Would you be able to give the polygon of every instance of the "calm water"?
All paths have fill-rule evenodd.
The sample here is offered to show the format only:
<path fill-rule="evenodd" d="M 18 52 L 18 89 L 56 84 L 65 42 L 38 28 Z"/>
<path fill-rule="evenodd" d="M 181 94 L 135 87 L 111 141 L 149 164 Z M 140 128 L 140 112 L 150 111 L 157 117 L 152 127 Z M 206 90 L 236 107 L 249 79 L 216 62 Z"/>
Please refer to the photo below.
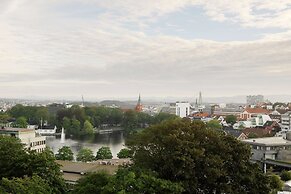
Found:
<path fill-rule="evenodd" d="M 85 147 L 91 149 L 93 152 L 95 156 L 98 150 L 100 147 L 105 146 L 111 147 L 110 148 L 113 155 L 113 158 L 117 158 L 117 153 L 123 148 L 124 148 L 125 141 L 122 132 L 113 132 L 115 133 L 107 134 L 97 134 L 94 136 L 87 137 L 80 139 L 73 139 L 70 137 L 66 137 L 64 141 L 61 141 L 61 136 L 46 136 L 46 142 L 47 146 L 51 148 L 55 154 L 58 152 L 58 149 L 64 146 L 68 146 L 71 147 L 75 157 L 80 149 Z"/>

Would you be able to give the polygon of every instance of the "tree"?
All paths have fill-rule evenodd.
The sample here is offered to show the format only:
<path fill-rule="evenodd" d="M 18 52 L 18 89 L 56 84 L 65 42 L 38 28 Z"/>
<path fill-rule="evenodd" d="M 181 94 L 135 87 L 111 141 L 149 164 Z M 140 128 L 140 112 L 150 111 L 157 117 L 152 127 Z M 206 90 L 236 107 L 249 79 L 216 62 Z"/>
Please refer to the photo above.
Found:
<path fill-rule="evenodd" d="M 4 177 L 10 178 L 11 177 L 21 177 L 26 174 L 27 162 L 28 155 L 22 144 L 18 138 L 7 136 L 0 136 L 0 180 Z"/>
<path fill-rule="evenodd" d="M 74 159 L 74 155 L 70 147 L 66 146 L 63 146 L 63 147 L 59 149 L 57 154 L 55 156 L 57 160 L 65 160 L 72 161 Z"/>
<path fill-rule="evenodd" d="M 94 133 L 93 129 L 93 125 L 89 122 L 91 121 L 86 120 L 84 123 L 84 125 L 83 130 L 85 135 L 92 135 Z"/>
<path fill-rule="evenodd" d="M 173 182 L 157 178 L 152 174 L 154 173 L 135 172 L 128 169 L 119 169 L 116 175 L 110 176 L 104 173 L 95 173 L 89 174 L 79 180 L 77 184 L 72 192 L 74 194 L 93 193 L 110 194 L 117 194 L 115 193 L 124 194 L 134 194 L 139 193 L 148 194 L 157 193 L 178 194 L 182 193 L 183 189 L 181 185 Z"/>
<path fill-rule="evenodd" d="M 172 120 L 177 118 L 179 117 L 173 114 L 165 113 L 162 112 L 154 116 L 153 121 L 154 124 L 158 124 L 164 121 L 168 120 Z"/>
<path fill-rule="evenodd" d="M 103 188 L 108 184 L 111 179 L 111 178 L 108 174 L 102 173 L 91 173 L 82 178 L 78 180 L 77 184 L 72 192 L 72 194 L 85 194 L 94 193 L 98 194 L 103 192 Z"/>
<path fill-rule="evenodd" d="M 234 115 L 227 115 L 225 119 L 228 124 L 234 125 L 236 123 L 237 119 L 238 118 Z"/>
<path fill-rule="evenodd" d="M 11 179 L 3 178 L 0 182 L 0 193 L 9 193 L 20 194 L 24 193 L 29 194 L 33 194 L 37 193 L 48 194 L 52 193 L 52 189 L 51 188 L 43 179 L 36 175 L 31 176 L 33 177 L 15 178 Z"/>
<path fill-rule="evenodd" d="M 291 180 L 291 172 L 289 171 L 283 170 L 280 175 L 280 176 L 283 181 L 287 181 Z"/>
<path fill-rule="evenodd" d="M 244 143 L 237 140 L 233 137 L 229 135 L 224 135 L 215 130 L 208 129 L 204 123 L 200 121 L 196 121 L 192 122 L 188 120 L 177 119 L 164 122 L 161 124 L 150 127 L 132 136 L 127 143 L 130 149 L 134 151 L 133 164 L 136 168 L 147 169 L 158 173 L 158 178 L 169 180 L 173 182 L 180 182 L 182 183 L 186 193 L 268 193 L 270 190 L 268 177 L 262 173 L 257 164 L 254 164 L 249 161 L 251 154 L 250 147 Z"/>
<path fill-rule="evenodd" d="M 177 194 L 181 194 L 184 190 L 180 183 L 174 183 L 168 180 L 157 178 L 153 172 L 137 171 L 133 171 L 129 169 L 119 169 L 106 186 L 104 186 L 103 191 L 105 193 L 115 194 L 116 193 L 123 193 L 134 194 L 138 193 L 149 194 L 158 193 Z"/>
<path fill-rule="evenodd" d="M 121 159 L 122 158 L 132 158 L 133 154 L 133 153 L 130 149 L 124 148 L 122 149 L 121 149 L 119 153 L 118 152 L 117 157 Z"/>
<path fill-rule="evenodd" d="M 212 120 L 208 122 L 207 121 L 206 125 L 208 128 L 213 129 L 222 129 L 222 126 L 218 120 Z"/>
<path fill-rule="evenodd" d="M 91 150 L 87 148 L 83 148 L 78 152 L 77 157 L 77 161 L 88 162 L 93 161 L 95 158 L 93 154 L 92 150 Z"/>
<path fill-rule="evenodd" d="M 72 135 L 76 135 L 77 136 L 81 134 L 81 130 L 80 121 L 79 121 L 76 119 L 72 119 L 70 131 Z"/>
<path fill-rule="evenodd" d="M 111 151 L 109 147 L 103 147 L 105 146 L 101 147 L 97 152 L 96 157 L 97 161 L 99 159 L 103 160 L 104 159 L 112 159 L 113 156 L 112 155 Z"/>
<path fill-rule="evenodd" d="M 28 166 L 26 174 L 31 177 L 35 174 L 39 176 L 46 181 L 47 184 L 51 187 L 53 192 L 52 193 L 60 194 L 65 192 L 66 190 L 66 185 L 64 179 L 62 178 L 62 174 L 60 170 L 60 165 L 55 162 L 55 158 L 53 153 L 50 149 L 46 148 L 43 152 L 39 153 L 32 151 L 29 154 L 28 160 L 26 162 Z"/>
<path fill-rule="evenodd" d="M 9 178 L 18 177 L 20 178 L 25 176 L 29 177 L 33 177 L 33 175 L 37 175 L 47 183 L 52 189 L 52 193 L 65 193 L 66 187 L 64 180 L 60 171 L 59 164 L 55 163 L 55 159 L 52 151 L 46 149 L 43 153 L 38 153 L 24 149 L 23 145 L 20 140 L 14 137 L 4 136 L 0 136 L 0 180 L 3 178 Z"/>
<path fill-rule="evenodd" d="M 8 114 L 1 114 L 0 112 L 0 126 L 2 124 L 6 124 L 7 123 L 9 118 L 10 118 Z"/>
<path fill-rule="evenodd" d="M 71 121 L 68 117 L 64 117 L 63 119 L 62 126 L 66 131 L 68 134 L 71 134 L 71 128 L 70 130 L 71 126 Z"/>
<path fill-rule="evenodd" d="M 16 126 L 20 128 L 27 128 L 28 123 L 27 122 L 26 118 L 22 116 L 20 118 L 19 116 L 16 120 Z"/>
<path fill-rule="evenodd" d="M 132 110 L 130 110 L 124 113 L 123 123 L 123 126 L 128 133 L 132 132 L 132 131 L 138 127 L 138 120 L 136 112 Z"/>
<path fill-rule="evenodd" d="M 273 175 L 269 175 L 270 185 L 270 187 L 272 191 L 272 193 L 277 193 L 277 191 L 281 190 L 283 188 L 284 184 L 278 175 L 272 174 Z"/>
<path fill-rule="evenodd" d="M 14 106 L 8 111 L 9 115 L 10 115 L 15 118 L 22 117 L 20 116 L 25 116 L 26 114 L 25 107 L 23 105 L 19 104 L 18 104 Z"/>

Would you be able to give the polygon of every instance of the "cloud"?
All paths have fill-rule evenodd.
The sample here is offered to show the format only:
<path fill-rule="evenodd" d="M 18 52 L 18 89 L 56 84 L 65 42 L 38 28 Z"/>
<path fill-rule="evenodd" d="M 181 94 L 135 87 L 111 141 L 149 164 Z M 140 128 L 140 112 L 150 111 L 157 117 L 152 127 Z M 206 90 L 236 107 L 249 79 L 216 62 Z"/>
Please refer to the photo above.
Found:
<path fill-rule="evenodd" d="M 214 1 L 156 1 L 98 1 L 62 0 L 46 1 L 42 0 L 34 1 L 4 1 L 0 2 L 0 24 L 0 85 L 4 91 L 20 94 L 24 92 L 23 86 L 33 92 L 41 91 L 44 95 L 56 95 L 47 91 L 53 90 L 58 94 L 65 94 L 72 95 L 78 91 L 92 95 L 109 95 L 134 95 L 139 92 L 144 92 L 150 95 L 188 95 L 203 89 L 208 91 L 210 95 L 218 95 L 235 93 L 240 94 L 255 91 L 263 93 L 273 92 L 281 92 L 287 87 L 290 80 L 289 76 L 291 72 L 290 57 L 291 43 L 289 33 L 289 3 L 285 1 L 263 1 Z M 154 35 L 147 34 L 143 29 L 146 25 L 163 16 L 175 12 L 182 12 L 187 6 L 201 6 L 209 18 L 219 22 L 232 22 L 248 28 L 285 28 L 287 31 L 276 34 L 267 34 L 261 39 L 253 41 L 243 41 L 221 42 L 209 40 L 189 39 L 164 34 Z M 132 29 L 125 26 L 129 22 L 144 24 L 137 28 Z M 85 12 L 76 12 L 76 6 L 82 7 Z M 96 14 L 92 6 L 96 6 Z"/>

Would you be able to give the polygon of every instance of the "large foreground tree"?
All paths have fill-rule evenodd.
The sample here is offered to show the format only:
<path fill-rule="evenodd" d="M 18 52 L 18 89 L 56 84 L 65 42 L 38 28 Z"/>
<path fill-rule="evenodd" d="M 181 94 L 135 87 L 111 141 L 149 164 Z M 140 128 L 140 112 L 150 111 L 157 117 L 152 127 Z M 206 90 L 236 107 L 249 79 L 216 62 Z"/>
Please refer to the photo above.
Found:
<path fill-rule="evenodd" d="M 23 145 L 18 138 L 7 136 L 0 136 L 0 180 L 4 180 L 0 183 L 4 188 L 9 190 L 9 185 L 15 183 L 18 188 L 22 187 L 21 185 L 28 185 L 32 187 L 38 183 L 35 182 L 45 182 L 44 189 L 48 184 L 52 193 L 64 193 L 66 189 L 66 186 L 63 178 L 62 178 L 59 165 L 55 163 L 55 159 L 53 153 L 48 149 L 41 153 L 36 153 L 35 151 L 31 151 L 24 149 Z M 15 177 L 20 179 L 14 179 L 11 181 L 7 181 Z M 22 181 L 21 178 L 25 178 Z M 12 190 L 11 193 L 15 193 Z M 44 181 L 39 181 L 41 179 Z M 22 193 L 26 193 L 25 191 Z"/>
<path fill-rule="evenodd" d="M 249 161 L 251 154 L 249 146 L 241 142 L 230 136 L 222 134 L 214 130 L 207 128 L 203 122 L 192 122 L 188 120 L 177 119 L 160 124 L 146 129 L 135 135 L 128 141 L 128 145 L 135 153 L 133 158 L 134 166 L 141 169 L 145 169 L 157 172 L 159 178 L 182 183 L 186 193 L 268 193 L 270 190 L 268 177 L 263 174 L 257 165 Z"/>

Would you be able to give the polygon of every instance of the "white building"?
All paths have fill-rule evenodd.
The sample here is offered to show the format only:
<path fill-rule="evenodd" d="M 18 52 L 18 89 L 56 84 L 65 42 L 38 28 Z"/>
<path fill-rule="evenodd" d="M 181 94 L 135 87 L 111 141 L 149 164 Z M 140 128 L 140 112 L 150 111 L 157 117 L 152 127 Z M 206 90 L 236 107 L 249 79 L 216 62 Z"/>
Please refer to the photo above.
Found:
<path fill-rule="evenodd" d="M 54 128 L 45 126 L 43 127 L 42 127 L 39 129 L 37 129 L 37 133 L 41 134 L 42 135 L 52 135 L 56 133 L 56 131 L 57 127 L 55 125 Z"/>
<path fill-rule="evenodd" d="M 271 121 L 272 121 L 272 120 L 269 115 L 261 114 L 260 114 L 255 117 L 250 118 L 246 121 L 240 121 L 234 124 L 233 127 L 235 129 L 239 129 L 240 127 L 247 128 L 263 127 L 266 123 L 266 122 Z"/>
<path fill-rule="evenodd" d="M 287 131 L 289 131 L 291 128 L 291 111 L 290 111 L 286 112 L 287 113 L 281 115 L 281 124 L 282 130 Z"/>
<path fill-rule="evenodd" d="M 14 137 L 19 138 L 24 145 L 24 147 L 30 150 L 34 150 L 37 152 L 42 152 L 46 147 L 46 138 L 37 134 L 34 129 L 20 128 L 1 128 L 0 131 L 0 135 L 5 135 Z"/>
<path fill-rule="evenodd" d="M 190 116 L 191 111 L 190 110 L 191 106 L 189 102 L 176 102 L 176 115 L 182 118 L 187 117 L 189 114 Z"/>

